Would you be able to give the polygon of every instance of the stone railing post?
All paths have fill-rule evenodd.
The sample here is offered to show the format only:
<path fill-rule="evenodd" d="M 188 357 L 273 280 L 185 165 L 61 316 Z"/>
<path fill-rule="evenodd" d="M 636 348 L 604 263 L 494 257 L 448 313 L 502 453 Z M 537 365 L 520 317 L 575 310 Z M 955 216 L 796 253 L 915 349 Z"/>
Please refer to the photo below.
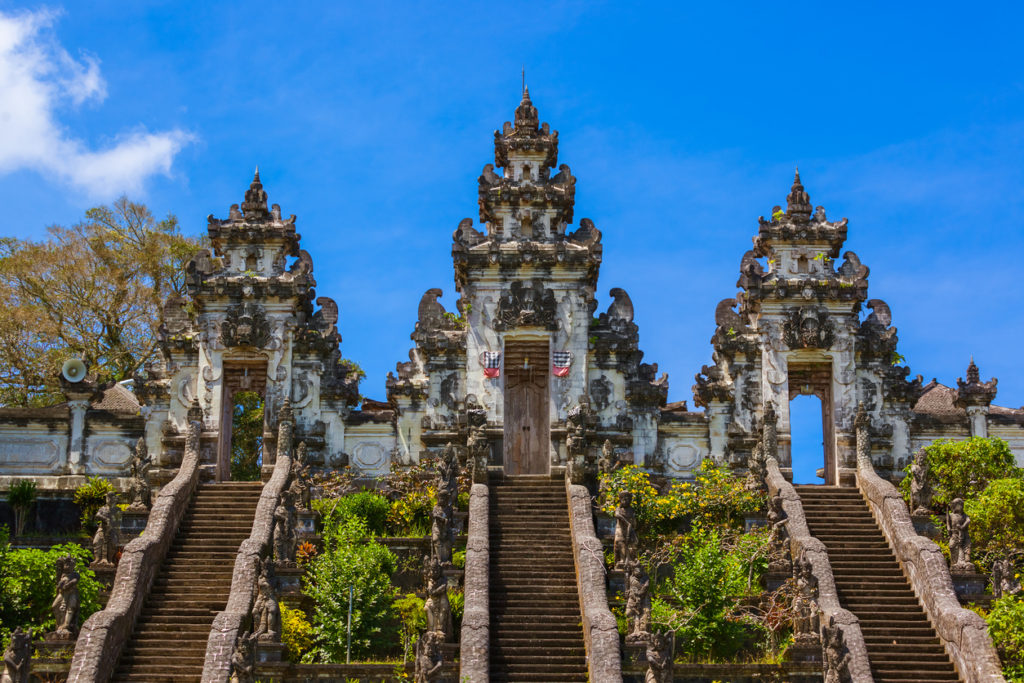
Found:
<path fill-rule="evenodd" d="M 588 664 L 590 683 L 622 683 L 620 646 L 616 621 L 608 606 L 603 547 L 594 530 L 590 491 L 585 486 L 572 484 L 567 478 L 566 483 L 572 541 Z"/>
<path fill-rule="evenodd" d="M 464 591 L 465 599 L 460 641 L 460 682 L 473 683 L 486 683 L 489 679 L 489 625 L 490 621 L 489 606 L 489 490 L 486 484 L 472 484 L 470 495 L 468 529 L 464 581 Z"/>

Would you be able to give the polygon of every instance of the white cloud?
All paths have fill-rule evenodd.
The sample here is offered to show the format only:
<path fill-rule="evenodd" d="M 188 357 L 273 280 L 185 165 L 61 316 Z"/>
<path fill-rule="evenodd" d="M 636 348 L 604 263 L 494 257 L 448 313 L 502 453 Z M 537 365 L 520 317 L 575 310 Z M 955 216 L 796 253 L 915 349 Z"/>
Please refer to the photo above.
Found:
<path fill-rule="evenodd" d="M 147 178 L 155 174 L 168 174 L 174 157 L 192 136 L 178 129 L 157 133 L 138 131 L 118 136 L 111 146 L 92 150 L 87 143 L 70 135 L 57 118 L 57 112 L 89 102 L 102 102 L 106 96 L 106 84 L 100 73 L 98 60 L 89 54 L 74 58 L 57 42 L 50 30 L 57 14 L 44 10 L 11 14 L 0 13 L 0 166 L 0 174 L 28 168 L 75 186 L 95 198 L 108 199 L 123 193 L 139 193 Z"/>

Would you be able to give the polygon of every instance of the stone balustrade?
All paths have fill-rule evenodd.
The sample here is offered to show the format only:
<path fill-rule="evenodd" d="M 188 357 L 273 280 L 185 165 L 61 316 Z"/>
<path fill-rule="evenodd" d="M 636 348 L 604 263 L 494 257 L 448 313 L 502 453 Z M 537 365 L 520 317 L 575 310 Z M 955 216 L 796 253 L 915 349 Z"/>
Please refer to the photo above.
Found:
<path fill-rule="evenodd" d="M 459 680 L 469 683 L 486 683 L 489 679 L 490 634 L 489 583 L 490 548 L 489 539 L 489 492 L 487 484 L 473 484 L 470 492 L 469 517 L 464 580 L 464 608 L 460 640 L 460 667 Z"/>

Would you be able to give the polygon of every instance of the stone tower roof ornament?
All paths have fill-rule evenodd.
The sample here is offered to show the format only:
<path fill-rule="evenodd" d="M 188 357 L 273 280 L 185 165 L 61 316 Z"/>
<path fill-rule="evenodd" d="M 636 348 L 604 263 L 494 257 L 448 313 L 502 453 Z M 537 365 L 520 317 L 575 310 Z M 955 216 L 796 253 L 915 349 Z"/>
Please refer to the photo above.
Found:
<path fill-rule="evenodd" d="M 955 402 L 958 407 L 965 408 L 969 406 L 987 406 L 991 404 L 997 394 L 997 378 L 993 378 L 987 382 L 981 382 L 980 371 L 972 356 L 966 372 L 966 381 L 958 377 Z"/>
<path fill-rule="evenodd" d="M 241 206 L 242 211 L 246 219 L 255 219 L 264 218 L 269 215 L 268 204 L 268 197 L 260 180 L 259 171 L 257 166 L 253 180 L 249 188 L 245 193 L 245 198 Z"/>
<path fill-rule="evenodd" d="M 539 115 L 537 110 L 530 98 L 528 87 L 524 86 L 522 98 L 521 102 L 515 111 L 514 122 L 514 127 L 517 132 L 536 132 L 539 128 Z"/>
<path fill-rule="evenodd" d="M 792 220 L 805 222 L 810 219 L 812 212 L 812 208 L 808 193 L 805 191 L 800 178 L 799 169 L 796 167 L 794 181 L 787 199 L 787 210 L 786 215 Z"/>

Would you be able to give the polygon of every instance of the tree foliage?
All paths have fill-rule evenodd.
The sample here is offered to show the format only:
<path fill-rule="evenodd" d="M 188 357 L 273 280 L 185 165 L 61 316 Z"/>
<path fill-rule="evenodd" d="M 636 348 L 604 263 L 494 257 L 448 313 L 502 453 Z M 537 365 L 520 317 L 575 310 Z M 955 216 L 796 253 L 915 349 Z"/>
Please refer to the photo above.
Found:
<path fill-rule="evenodd" d="M 971 533 L 976 552 L 987 557 L 1008 556 L 1024 553 L 1024 479 L 1016 478 L 1005 478 L 991 481 L 977 497 L 966 501 L 965 510 L 971 519 Z"/>
<path fill-rule="evenodd" d="M 1020 596 L 1007 595 L 994 601 L 986 619 L 993 642 L 1000 656 L 1003 665 L 1004 675 L 1009 683 L 1024 683 L 1024 597 Z"/>
<path fill-rule="evenodd" d="M 0 403 L 7 405 L 47 405 L 59 401 L 56 374 L 65 359 L 80 357 L 100 381 L 129 379 L 156 352 L 156 334 L 160 321 L 160 302 L 168 296 L 184 294 L 184 267 L 201 243 L 180 234 L 175 216 L 157 221 L 146 206 L 123 197 L 111 204 L 87 210 L 84 220 L 71 227 L 53 226 L 48 229 L 49 237 L 43 242 L 0 237 Z"/>
<path fill-rule="evenodd" d="M 259 393 L 251 391 L 235 392 L 231 439 L 231 479 L 237 481 L 258 481 L 261 475 L 264 420 L 264 402 Z"/>
<path fill-rule="evenodd" d="M 932 502 L 937 512 L 944 512 L 952 500 L 958 497 L 967 500 L 976 496 L 992 481 L 997 479 L 1021 477 L 1022 472 L 1015 464 L 1013 453 L 1006 442 L 997 438 L 974 437 L 964 440 L 937 440 L 925 448 L 925 456 L 934 489 Z M 909 464 L 905 471 L 907 475 L 901 482 L 900 488 L 905 498 L 909 501 L 910 469 Z"/>
<path fill-rule="evenodd" d="M 19 626 L 37 636 L 56 628 L 51 608 L 56 591 L 56 564 L 58 559 L 70 554 L 76 557 L 76 568 L 80 575 L 79 586 L 81 601 L 80 619 L 83 621 L 100 607 L 98 600 L 100 585 L 88 564 L 92 558 L 89 550 L 73 543 L 54 546 L 48 550 L 34 549 L 12 549 L 9 544 L 6 527 L 0 527 L 0 594 L 3 598 L 0 602 L 0 639 L 6 641 L 13 630 Z"/>
<path fill-rule="evenodd" d="M 352 590 L 351 646 L 353 659 L 385 655 L 399 647 L 399 623 L 394 605 L 395 590 L 390 581 L 396 567 L 396 558 L 388 549 L 368 536 L 365 524 L 358 517 L 352 516 L 323 527 L 324 548 L 313 561 L 304 580 L 304 592 L 315 605 L 313 620 L 316 659 L 325 662 L 342 662 L 346 655 L 346 627 L 348 617 L 350 586 Z"/>

